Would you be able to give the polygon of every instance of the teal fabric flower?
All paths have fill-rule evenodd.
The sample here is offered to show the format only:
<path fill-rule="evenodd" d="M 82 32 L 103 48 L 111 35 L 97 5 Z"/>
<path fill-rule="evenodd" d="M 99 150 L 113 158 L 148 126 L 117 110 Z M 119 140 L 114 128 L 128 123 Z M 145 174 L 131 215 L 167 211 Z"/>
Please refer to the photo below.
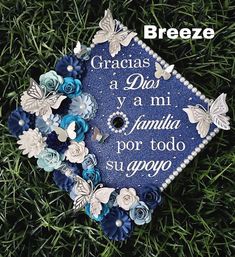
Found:
<path fill-rule="evenodd" d="M 101 176 L 99 170 L 96 168 L 88 168 L 90 169 L 83 170 L 82 175 L 82 176 L 87 182 L 88 180 L 92 181 L 93 185 L 95 186 L 99 183 L 101 182 Z"/>
<path fill-rule="evenodd" d="M 63 83 L 63 77 L 62 77 L 55 72 L 55 71 L 52 70 L 44 74 L 42 74 L 39 78 L 40 85 L 42 88 L 46 88 L 47 92 L 56 91 L 58 89 L 59 85 Z"/>
<path fill-rule="evenodd" d="M 103 220 L 104 217 L 108 214 L 110 210 L 107 204 L 102 204 L 102 210 L 101 212 L 97 217 L 93 215 L 91 215 L 90 210 L 90 205 L 89 203 L 85 205 L 85 213 L 92 219 L 96 221 L 100 221 Z"/>
<path fill-rule="evenodd" d="M 74 121 L 75 121 L 76 125 L 75 132 L 76 130 L 76 139 L 75 137 L 74 141 L 79 142 L 83 141 L 85 137 L 85 135 L 84 135 L 88 130 L 89 129 L 88 125 L 85 120 L 78 116 L 74 116 L 69 114 L 65 116 L 64 116 L 62 120 L 61 119 L 60 127 L 64 129 L 67 129 L 70 124 Z"/>
<path fill-rule="evenodd" d="M 130 217 L 134 222 L 134 223 L 138 225 L 142 225 L 151 221 L 151 218 L 152 210 L 150 210 L 148 206 L 142 201 L 139 201 L 131 208 L 129 213 Z"/>
<path fill-rule="evenodd" d="M 56 151 L 50 148 L 45 148 L 47 149 L 42 150 L 38 156 L 36 157 L 38 158 L 37 163 L 38 166 L 48 172 L 52 172 L 54 169 L 58 169 L 61 165 L 64 158 Z"/>
<path fill-rule="evenodd" d="M 73 98 L 78 96 L 82 93 L 81 88 L 82 90 L 82 85 L 80 80 L 79 79 L 75 79 L 71 77 L 65 77 L 64 79 L 64 83 L 60 85 L 58 91 L 66 95 L 70 98 Z"/>

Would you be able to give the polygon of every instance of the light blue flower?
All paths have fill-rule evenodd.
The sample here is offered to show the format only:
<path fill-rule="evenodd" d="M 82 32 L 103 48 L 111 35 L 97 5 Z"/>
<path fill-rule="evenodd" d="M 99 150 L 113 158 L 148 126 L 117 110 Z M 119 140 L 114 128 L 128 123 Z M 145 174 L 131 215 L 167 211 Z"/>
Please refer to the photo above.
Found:
<path fill-rule="evenodd" d="M 90 205 L 89 203 L 85 205 L 85 213 L 92 219 L 96 221 L 100 221 L 108 214 L 110 210 L 107 205 L 108 204 L 102 204 L 102 210 L 101 212 L 97 217 L 93 215 L 91 215 L 90 210 Z"/>
<path fill-rule="evenodd" d="M 94 97 L 91 95 L 87 93 L 84 93 L 72 99 L 72 103 L 70 105 L 69 113 L 73 114 L 74 115 L 78 115 L 85 119 L 86 120 L 90 120 L 94 118 L 96 114 L 98 107 L 97 103 Z"/>
<path fill-rule="evenodd" d="M 64 79 L 64 83 L 60 85 L 58 91 L 66 95 L 70 98 L 73 98 L 79 96 L 81 94 L 82 86 L 81 81 L 79 79 L 75 79 L 71 77 L 65 77 Z"/>
<path fill-rule="evenodd" d="M 54 169 L 58 169 L 61 165 L 64 158 L 63 156 L 62 156 L 56 151 L 50 148 L 45 148 L 47 149 L 42 150 L 38 156 L 36 157 L 38 158 L 37 163 L 38 166 L 48 172 L 52 172 Z"/>
<path fill-rule="evenodd" d="M 46 122 L 41 116 L 37 116 L 35 121 L 35 125 L 43 135 L 46 135 L 52 132 L 54 126 L 59 126 L 60 122 L 60 116 L 58 114 L 54 115 L 52 113 Z"/>
<path fill-rule="evenodd" d="M 151 218 L 152 210 L 150 210 L 146 204 L 142 201 L 140 201 L 133 205 L 134 206 L 130 209 L 129 213 L 130 217 L 134 222 L 134 223 L 138 225 L 142 225 L 151 221 Z"/>
<path fill-rule="evenodd" d="M 63 77 L 57 74 L 55 71 L 52 70 L 44 74 L 42 74 L 39 78 L 40 85 L 42 88 L 46 88 L 47 92 L 56 91 L 58 89 L 59 85 L 63 83 Z"/>
<path fill-rule="evenodd" d="M 85 158 L 82 164 L 82 168 L 85 170 L 87 169 L 94 168 L 97 164 L 97 160 L 95 155 L 93 154 L 88 154 Z"/>
<path fill-rule="evenodd" d="M 64 129 L 67 129 L 70 124 L 74 121 L 75 121 L 76 125 L 76 131 L 75 129 L 76 135 L 76 139 L 75 137 L 74 141 L 79 142 L 83 141 L 85 137 L 85 133 L 87 132 L 89 128 L 88 125 L 85 120 L 78 116 L 71 115 L 67 114 L 69 115 L 64 116 L 62 120 L 61 119 L 60 127 Z"/>
<path fill-rule="evenodd" d="M 90 181 L 88 180 L 92 181 L 93 185 L 95 186 L 99 183 L 101 182 L 101 178 L 99 170 L 96 168 L 97 169 L 93 168 L 88 168 L 90 169 L 83 170 L 82 175 L 82 176 L 86 181 Z"/>

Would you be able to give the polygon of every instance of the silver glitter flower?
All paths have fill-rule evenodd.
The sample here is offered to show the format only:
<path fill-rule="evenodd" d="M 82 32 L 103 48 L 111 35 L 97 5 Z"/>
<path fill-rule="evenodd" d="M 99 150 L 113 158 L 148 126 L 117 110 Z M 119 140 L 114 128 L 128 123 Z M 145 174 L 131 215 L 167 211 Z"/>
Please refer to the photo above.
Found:
<path fill-rule="evenodd" d="M 86 120 L 90 120 L 94 118 L 96 114 L 98 107 L 97 103 L 94 97 L 91 95 L 87 93 L 84 93 L 72 99 L 72 103 L 70 105 L 69 113 L 74 115 L 78 115 L 84 119 Z"/>

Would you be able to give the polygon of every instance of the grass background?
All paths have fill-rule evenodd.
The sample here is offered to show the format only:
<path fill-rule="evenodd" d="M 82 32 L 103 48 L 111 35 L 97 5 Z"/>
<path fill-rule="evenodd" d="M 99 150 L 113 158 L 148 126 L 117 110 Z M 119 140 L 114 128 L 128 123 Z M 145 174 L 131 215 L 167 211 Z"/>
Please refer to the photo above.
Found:
<path fill-rule="evenodd" d="M 194 1 L 188 0 L 172 1 L 142 1 L 138 0 L 110 1 L 67 0 L 67 1 L 0 0 L 0 82 L 1 98 L 0 115 L 1 119 L 0 160 L 0 257 L 51 256 L 55 257 L 70 256 L 129 256 L 147 257 L 160 256 L 211 256 L 235 256 L 235 233 L 234 229 L 235 189 L 234 181 L 235 171 L 235 138 L 234 134 L 235 90 L 234 80 L 235 68 L 235 1 L 202 0 Z M 50 175 L 37 170 L 34 162 L 21 155 L 16 144 L 16 140 L 9 135 L 6 125 L 6 120 L 10 112 L 18 105 L 20 96 L 23 90 L 28 87 L 29 78 L 38 79 L 39 75 L 53 68 L 57 58 L 72 49 L 78 39 L 88 45 L 97 28 L 98 22 L 108 6 L 112 9 L 114 17 L 119 19 L 130 28 L 135 29 L 143 39 L 143 24 L 154 24 L 160 27 L 191 28 L 196 27 L 201 28 L 212 27 L 217 32 L 213 40 L 195 40 L 169 39 L 145 41 L 148 45 L 170 63 L 175 63 L 176 69 L 182 73 L 189 81 L 210 98 L 214 98 L 223 92 L 228 93 L 229 114 L 233 123 L 230 131 L 220 132 L 206 148 L 164 192 L 165 202 L 161 210 L 154 214 L 152 222 L 148 225 L 137 227 L 131 239 L 122 243 L 115 243 L 102 236 L 100 228 L 82 213 L 75 216 L 71 213 L 72 203 L 66 194 L 59 191 L 53 183 Z"/>

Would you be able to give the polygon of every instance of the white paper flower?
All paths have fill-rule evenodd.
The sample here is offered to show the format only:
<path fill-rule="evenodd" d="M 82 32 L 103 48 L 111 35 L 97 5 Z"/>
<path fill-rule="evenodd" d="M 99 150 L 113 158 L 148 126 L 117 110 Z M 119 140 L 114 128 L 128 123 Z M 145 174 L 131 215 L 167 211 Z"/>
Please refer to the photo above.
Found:
<path fill-rule="evenodd" d="M 72 163 L 82 163 L 84 161 L 85 157 L 89 152 L 88 148 L 85 147 L 85 143 L 84 141 L 77 143 L 79 142 L 72 141 L 70 145 L 69 144 L 68 149 L 65 153 L 66 159 L 70 161 Z"/>
<path fill-rule="evenodd" d="M 128 188 L 130 189 L 124 188 L 123 187 L 120 191 L 120 192 L 116 199 L 117 200 L 117 204 L 123 209 L 128 211 L 139 199 L 139 198 L 136 194 L 136 192 L 134 188 Z"/>
<path fill-rule="evenodd" d="M 19 136 L 20 141 L 19 139 L 17 142 L 20 146 L 19 145 L 19 149 L 23 150 L 23 153 L 24 155 L 28 154 L 28 157 L 31 158 L 31 157 L 35 157 L 45 148 L 46 144 L 45 142 L 46 138 L 42 136 L 41 132 L 36 128 L 37 129 L 29 129 L 28 131 L 24 131 L 22 135 Z"/>

